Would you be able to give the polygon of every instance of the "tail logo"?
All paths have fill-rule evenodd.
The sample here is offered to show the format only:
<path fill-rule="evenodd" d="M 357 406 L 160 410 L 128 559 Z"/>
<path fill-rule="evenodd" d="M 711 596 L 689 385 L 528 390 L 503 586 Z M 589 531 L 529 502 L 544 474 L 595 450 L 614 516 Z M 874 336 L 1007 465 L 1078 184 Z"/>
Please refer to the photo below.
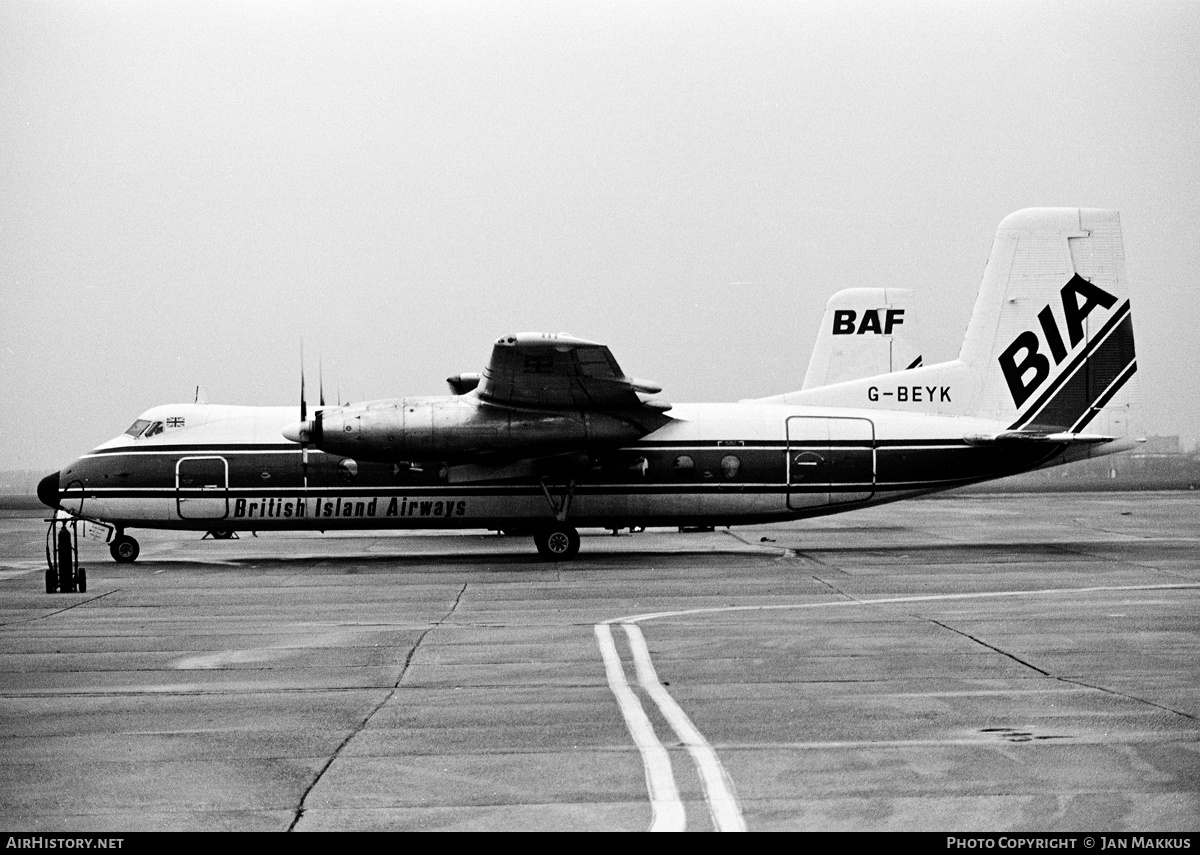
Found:
<path fill-rule="evenodd" d="M 1081 431 L 1108 403 L 1137 370 L 1130 304 L 1127 299 L 1118 306 L 1116 296 L 1075 275 L 1060 291 L 1065 330 L 1058 322 L 1050 304 L 1037 314 L 1038 330 L 1027 330 L 1019 334 L 997 359 L 1016 407 L 1026 407 L 1011 427 L 1015 429 Z M 1093 324 L 1085 342 L 1085 321 L 1098 307 L 1110 311 L 1101 325 Z"/>
<path fill-rule="evenodd" d="M 904 309 L 889 309 L 883 310 L 864 310 L 860 324 L 855 324 L 857 313 L 854 309 L 842 309 L 834 311 L 832 330 L 832 335 L 848 335 L 853 334 L 862 335 L 869 333 L 880 335 L 892 335 L 894 327 L 904 324 Z M 881 311 L 884 315 L 881 321 Z"/>
<path fill-rule="evenodd" d="M 1109 310 L 1118 298 L 1076 275 L 1061 289 L 1060 296 L 1069 344 L 1065 344 L 1051 305 L 1046 305 L 1037 316 L 1041 333 L 1056 366 L 1061 365 L 1070 353 L 1084 338 L 1084 323 L 1089 314 L 1098 306 Z M 997 357 L 1015 405 L 1018 409 L 1049 379 L 1051 371 L 1049 359 L 1041 349 L 1043 340 L 1035 330 L 1025 330 Z"/>

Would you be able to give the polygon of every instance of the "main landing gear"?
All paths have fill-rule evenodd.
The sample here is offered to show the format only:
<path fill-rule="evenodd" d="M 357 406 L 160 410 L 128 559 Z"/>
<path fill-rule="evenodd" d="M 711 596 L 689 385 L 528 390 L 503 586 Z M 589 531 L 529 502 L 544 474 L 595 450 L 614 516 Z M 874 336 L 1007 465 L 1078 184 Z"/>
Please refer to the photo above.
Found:
<path fill-rule="evenodd" d="M 539 481 L 555 520 L 539 525 L 534 532 L 534 541 L 540 555 L 547 560 L 559 561 L 572 559 L 578 554 L 580 543 L 579 535 L 576 529 L 566 521 L 574 491 L 574 479 L 570 480 L 563 491 L 561 499 L 557 499 L 551 493 L 544 478 Z"/>
<path fill-rule="evenodd" d="M 118 531 L 117 535 L 111 542 L 109 547 L 112 558 L 119 563 L 131 563 L 135 561 L 140 553 L 140 546 L 136 539 Z"/>
<path fill-rule="evenodd" d="M 577 555 L 580 544 L 580 538 L 576 529 L 564 522 L 556 521 L 539 527 L 534 533 L 534 540 L 539 553 L 542 557 L 548 560 L 569 560 Z"/>

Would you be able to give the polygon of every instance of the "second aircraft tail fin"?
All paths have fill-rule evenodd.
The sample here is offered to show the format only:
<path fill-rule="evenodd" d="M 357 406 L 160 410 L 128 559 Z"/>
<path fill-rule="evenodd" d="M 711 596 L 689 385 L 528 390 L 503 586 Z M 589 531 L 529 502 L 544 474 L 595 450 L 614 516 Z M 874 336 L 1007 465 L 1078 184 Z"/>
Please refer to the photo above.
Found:
<path fill-rule="evenodd" d="M 894 288 L 853 288 L 838 292 L 828 301 L 802 387 L 808 389 L 919 367 L 922 363 L 922 354 L 917 340 L 916 321 L 911 290 Z"/>

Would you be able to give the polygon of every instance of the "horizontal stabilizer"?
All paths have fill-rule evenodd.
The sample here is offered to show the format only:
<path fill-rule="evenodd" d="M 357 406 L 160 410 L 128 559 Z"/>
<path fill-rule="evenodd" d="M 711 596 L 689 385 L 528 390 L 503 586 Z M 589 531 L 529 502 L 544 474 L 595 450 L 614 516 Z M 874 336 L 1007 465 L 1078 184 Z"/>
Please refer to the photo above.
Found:
<path fill-rule="evenodd" d="M 963 438 L 970 445 L 1013 445 L 1031 443 L 1082 445 L 1106 443 L 1115 441 L 1118 437 L 1093 434 L 1062 432 L 1051 433 L 1032 431 L 1007 431 L 992 435 L 972 435 Z"/>

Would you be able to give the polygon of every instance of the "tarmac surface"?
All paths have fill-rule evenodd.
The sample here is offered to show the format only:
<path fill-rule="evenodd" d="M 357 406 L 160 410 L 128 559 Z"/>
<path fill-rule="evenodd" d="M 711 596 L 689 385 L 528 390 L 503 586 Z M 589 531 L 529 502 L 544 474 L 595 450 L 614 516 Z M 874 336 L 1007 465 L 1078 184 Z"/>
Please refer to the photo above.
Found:
<path fill-rule="evenodd" d="M 539 561 L 530 540 L 477 533 L 268 534 L 220 542 L 187 533 L 135 531 L 143 550 L 136 565 L 115 565 L 102 542 L 84 542 L 87 594 L 44 593 L 44 523 L 35 518 L 0 519 L 0 827 L 13 831 L 258 830 L 835 830 L 1195 832 L 1200 829 L 1200 495 L 1183 493 L 948 496 L 783 525 L 700 533 L 584 534 L 580 558 L 562 565 Z"/>

